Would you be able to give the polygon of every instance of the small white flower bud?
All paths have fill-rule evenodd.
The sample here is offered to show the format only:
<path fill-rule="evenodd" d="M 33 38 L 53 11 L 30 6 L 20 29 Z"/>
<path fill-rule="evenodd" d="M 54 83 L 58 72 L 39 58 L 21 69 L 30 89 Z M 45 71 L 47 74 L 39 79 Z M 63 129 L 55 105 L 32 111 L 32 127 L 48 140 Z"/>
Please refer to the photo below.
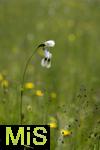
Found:
<path fill-rule="evenodd" d="M 47 63 L 47 61 L 45 61 L 44 57 L 41 61 L 41 65 L 42 67 L 46 67 Z"/>
<path fill-rule="evenodd" d="M 44 43 L 46 47 L 54 47 L 55 45 L 55 41 L 51 40 L 47 40 L 49 41 L 45 41 Z"/>

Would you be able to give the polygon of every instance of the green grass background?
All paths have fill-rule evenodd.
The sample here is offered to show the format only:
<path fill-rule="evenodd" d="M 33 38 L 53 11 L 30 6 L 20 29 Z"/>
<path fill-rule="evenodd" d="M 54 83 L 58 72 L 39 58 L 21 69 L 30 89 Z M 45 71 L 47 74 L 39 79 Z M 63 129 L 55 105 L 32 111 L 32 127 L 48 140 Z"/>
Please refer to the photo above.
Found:
<path fill-rule="evenodd" d="M 20 89 L 23 72 L 27 59 L 38 44 L 46 40 L 53 39 L 56 43 L 55 47 L 51 49 L 53 55 L 52 62 L 52 67 L 49 69 L 42 68 L 40 64 L 41 58 L 38 54 L 35 55 L 29 65 L 25 78 L 25 82 L 29 81 L 35 83 L 35 90 L 41 89 L 44 93 L 44 97 L 38 97 L 34 95 L 34 90 L 25 91 L 23 99 L 23 111 L 24 115 L 23 124 L 47 124 L 50 116 L 56 117 L 58 128 L 56 129 L 51 129 L 51 150 L 100 150 L 100 146 L 99 142 L 100 138 L 100 1 L 98 0 L 58 0 L 0 0 L 0 73 L 5 74 L 6 78 L 9 82 L 8 92 L 4 94 L 2 87 L 0 87 L 0 124 L 20 124 Z M 68 137 L 63 138 L 63 142 L 60 140 L 61 136 L 59 130 L 66 127 L 72 131 L 72 135 Z M 50 92 L 54 92 L 58 95 L 56 99 L 52 99 L 50 96 Z M 27 111 L 27 105 L 32 105 L 32 112 Z"/>

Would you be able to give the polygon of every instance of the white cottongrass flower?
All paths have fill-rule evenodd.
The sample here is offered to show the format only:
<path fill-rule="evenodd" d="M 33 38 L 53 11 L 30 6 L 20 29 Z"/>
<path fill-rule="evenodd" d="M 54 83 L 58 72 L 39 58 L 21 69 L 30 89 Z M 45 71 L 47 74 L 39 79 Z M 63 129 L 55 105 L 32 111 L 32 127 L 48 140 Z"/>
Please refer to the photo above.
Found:
<path fill-rule="evenodd" d="M 53 40 L 49 40 L 47 41 L 46 41 L 38 46 L 38 48 L 41 47 L 44 49 L 47 48 L 56 46 L 55 45 L 55 41 Z"/>
<path fill-rule="evenodd" d="M 51 40 L 47 40 L 49 41 L 45 41 L 44 44 L 46 47 L 54 47 L 55 45 L 55 41 Z"/>
<path fill-rule="evenodd" d="M 46 48 L 44 51 L 44 57 L 41 61 L 41 66 L 43 67 L 50 68 L 51 66 L 51 61 L 52 55 Z"/>
<path fill-rule="evenodd" d="M 49 51 L 48 49 L 51 47 L 54 47 L 55 45 L 55 41 L 51 40 L 47 40 L 49 41 L 46 41 L 38 46 L 39 49 L 39 47 L 43 48 L 44 53 L 44 57 L 41 61 L 41 66 L 43 67 L 50 68 L 51 66 L 51 61 L 52 55 Z"/>

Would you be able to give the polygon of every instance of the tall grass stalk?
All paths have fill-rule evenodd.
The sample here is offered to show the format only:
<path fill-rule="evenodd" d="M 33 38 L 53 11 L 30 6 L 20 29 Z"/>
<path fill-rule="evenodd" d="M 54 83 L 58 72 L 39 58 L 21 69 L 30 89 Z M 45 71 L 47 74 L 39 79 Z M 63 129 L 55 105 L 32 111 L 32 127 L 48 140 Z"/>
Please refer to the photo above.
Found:
<path fill-rule="evenodd" d="M 22 126 L 23 115 L 23 111 L 22 113 L 23 109 L 23 102 L 24 88 L 25 77 L 28 67 L 28 66 L 32 58 L 35 54 L 38 48 L 37 46 L 35 49 L 26 62 L 26 63 L 22 77 L 21 88 L 20 99 L 21 97 L 20 101 L 21 99 L 20 104 L 20 123 Z"/>

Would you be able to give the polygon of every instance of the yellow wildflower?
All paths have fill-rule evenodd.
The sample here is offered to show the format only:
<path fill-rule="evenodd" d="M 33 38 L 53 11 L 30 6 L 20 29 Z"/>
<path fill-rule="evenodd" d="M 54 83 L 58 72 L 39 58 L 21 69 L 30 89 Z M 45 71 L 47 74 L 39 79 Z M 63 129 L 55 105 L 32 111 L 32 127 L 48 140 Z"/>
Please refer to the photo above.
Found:
<path fill-rule="evenodd" d="M 9 84 L 8 80 L 2 80 L 1 85 L 3 88 L 8 88 Z"/>
<path fill-rule="evenodd" d="M 40 97 L 44 95 L 42 91 L 41 90 L 37 90 L 35 94 L 37 95 L 35 96 L 40 96 Z"/>
<path fill-rule="evenodd" d="M 53 122 L 49 123 L 50 128 L 57 128 L 57 123 L 56 122 Z"/>
<path fill-rule="evenodd" d="M 68 130 L 62 129 L 61 130 L 61 134 L 64 136 L 68 136 L 72 134 L 72 132 Z"/>
<path fill-rule="evenodd" d="M 51 98 L 55 99 L 57 96 L 58 95 L 54 92 L 51 93 Z"/>
<path fill-rule="evenodd" d="M 3 76 L 0 72 L 0 83 L 3 79 Z"/>
<path fill-rule="evenodd" d="M 28 82 L 25 84 L 25 88 L 28 89 L 33 89 L 34 88 L 34 84 L 32 82 Z"/>
<path fill-rule="evenodd" d="M 50 116 L 49 119 L 49 124 L 47 124 L 51 127 L 49 128 L 57 128 L 57 120 L 54 116 Z"/>

